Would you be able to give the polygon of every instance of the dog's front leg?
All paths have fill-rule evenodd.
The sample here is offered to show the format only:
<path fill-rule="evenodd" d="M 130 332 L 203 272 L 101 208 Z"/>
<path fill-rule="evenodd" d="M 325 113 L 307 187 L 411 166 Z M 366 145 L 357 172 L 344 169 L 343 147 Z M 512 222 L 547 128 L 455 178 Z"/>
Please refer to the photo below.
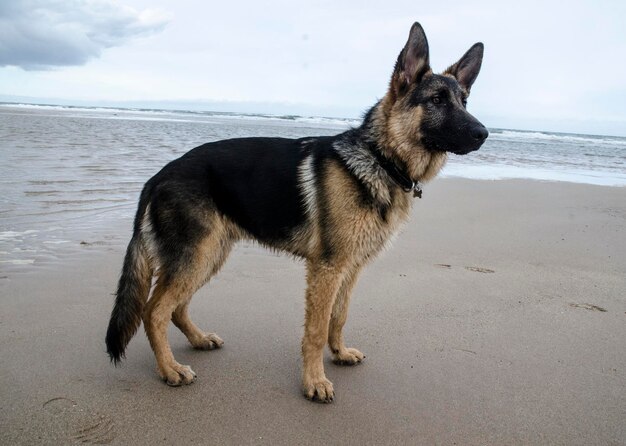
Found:
<path fill-rule="evenodd" d="M 342 331 L 347 319 L 348 308 L 351 294 L 361 269 L 360 266 L 356 266 L 348 271 L 345 275 L 336 297 L 330 319 L 329 328 L 328 343 L 333 355 L 333 363 L 340 365 L 354 365 L 360 363 L 365 357 L 360 351 L 354 348 L 345 347 Z"/>
<path fill-rule="evenodd" d="M 304 336 L 302 342 L 303 368 L 303 390 L 305 397 L 311 400 L 328 403 L 334 399 L 334 392 L 332 383 L 325 376 L 323 364 L 323 351 L 328 338 L 329 320 L 336 296 L 344 277 L 343 269 L 335 266 L 313 262 L 307 262 L 307 281 L 305 323 Z"/>

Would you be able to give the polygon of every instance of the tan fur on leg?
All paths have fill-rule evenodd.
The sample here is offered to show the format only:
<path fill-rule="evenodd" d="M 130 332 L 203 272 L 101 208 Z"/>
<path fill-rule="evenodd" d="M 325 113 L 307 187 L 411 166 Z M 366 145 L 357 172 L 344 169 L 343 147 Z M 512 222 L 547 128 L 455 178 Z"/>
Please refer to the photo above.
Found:
<path fill-rule="evenodd" d="M 172 320 L 175 326 L 181 330 L 194 348 L 204 350 L 210 350 L 222 347 L 224 343 L 222 339 L 214 333 L 205 333 L 197 327 L 189 317 L 188 310 L 189 302 L 186 302 L 178 307 L 173 314 Z"/>
<path fill-rule="evenodd" d="M 354 365 L 361 362 L 365 356 L 357 349 L 346 347 L 343 340 L 342 329 L 346 322 L 351 294 L 360 272 L 360 268 L 353 268 L 344 278 L 334 303 L 329 326 L 328 344 L 333 354 L 333 362 L 340 365 Z"/>
<path fill-rule="evenodd" d="M 330 315 L 337 292 L 343 279 L 343 271 L 339 268 L 308 262 L 307 267 L 307 281 L 305 321 L 305 331 L 302 343 L 303 367 L 303 393 L 309 399 L 327 403 L 332 401 L 334 397 L 333 385 L 325 376 L 323 364 L 323 350 L 327 340 Z"/>
<path fill-rule="evenodd" d="M 145 309 L 143 316 L 145 330 L 156 358 L 157 364 L 157 370 L 160 376 L 168 385 L 177 386 L 184 384 L 189 384 L 195 380 L 196 375 L 190 367 L 182 365 L 175 361 L 167 339 L 167 328 L 174 311 L 181 301 L 184 301 L 187 294 L 181 287 L 182 281 L 174 281 L 170 287 L 157 283 L 152 296 Z"/>
<path fill-rule="evenodd" d="M 217 334 L 203 331 L 193 323 L 188 314 L 188 309 L 193 293 L 215 275 L 223 265 L 232 249 L 234 242 L 238 236 L 232 224 L 216 217 L 211 220 L 212 231 L 198 246 L 194 260 L 185 274 L 194 278 L 188 281 L 190 291 L 188 299 L 177 307 L 172 316 L 172 321 L 176 327 L 180 329 L 195 349 L 210 350 L 223 347 L 224 342 Z"/>

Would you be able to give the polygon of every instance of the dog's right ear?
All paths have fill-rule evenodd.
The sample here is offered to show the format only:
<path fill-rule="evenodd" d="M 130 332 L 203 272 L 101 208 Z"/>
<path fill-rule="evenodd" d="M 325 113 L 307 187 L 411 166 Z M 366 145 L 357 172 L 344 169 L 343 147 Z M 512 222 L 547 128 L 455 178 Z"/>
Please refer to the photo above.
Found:
<path fill-rule="evenodd" d="M 402 93 L 411 83 L 417 83 L 422 79 L 423 75 L 430 71 L 429 58 L 429 51 L 427 39 L 423 29 L 419 23 L 415 22 L 412 26 L 410 32 L 409 37 L 405 46 L 399 55 L 396 63 L 392 77 L 391 84 L 392 89 L 398 94 Z"/>

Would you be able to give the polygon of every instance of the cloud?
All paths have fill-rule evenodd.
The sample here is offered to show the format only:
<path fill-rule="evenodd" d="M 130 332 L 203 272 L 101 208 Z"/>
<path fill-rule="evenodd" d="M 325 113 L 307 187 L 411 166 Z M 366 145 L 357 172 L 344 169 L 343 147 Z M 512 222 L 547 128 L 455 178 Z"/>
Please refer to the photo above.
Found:
<path fill-rule="evenodd" d="M 18 66 L 26 70 L 42 70 L 60 66 L 84 65 L 89 59 L 99 57 L 104 49 L 122 45 L 133 38 L 160 32 L 168 22 L 168 15 L 158 10 L 148 9 L 141 11 L 125 6 L 114 0 L 16 0 L 0 2 L 0 66 Z"/>

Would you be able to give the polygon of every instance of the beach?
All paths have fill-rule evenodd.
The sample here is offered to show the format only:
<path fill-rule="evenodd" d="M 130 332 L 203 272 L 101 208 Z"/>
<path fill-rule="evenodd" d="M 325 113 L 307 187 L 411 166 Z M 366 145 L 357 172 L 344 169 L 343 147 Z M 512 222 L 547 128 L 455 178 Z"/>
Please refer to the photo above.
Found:
<path fill-rule="evenodd" d="M 345 332 L 347 344 L 363 351 L 367 359 L 356 367 L 334 366 L 326 350 L 325 372 L 336 388 L 336 399 L 332 405 L 312 404 L 300 392 L 300 346 L 304 307 L 304 264 L 247 243 L 236 248 L 220 274 L 194 296 L 190 314 L 204 330 L 217 332 L 225 341 L 224 349 L 206 352 L 192 350 L 183 335 L 171 327 L 169 338 L 177 361 L 191 366 L 199 377 L 192 385 L 172 389 L 158 379 L 152 352 L 142 328 L 131 342 L 121 368 L 112 367 L 105 352 L 104 337 L 125 247 L 130 237 L 132 210 L 112 220 L 92 220 L 93 229 L 64 235 L 63 249 L 32 264 L 4 264 L 1 268 L 0 444 L 262 444 L 587 445 L 626 445 L 626 188 L 563 182 L 439 178 L 425 186 L 423 199 L 416 201 L 412 217 L 391 248 L 366 268 L 354 293 Z"/>

